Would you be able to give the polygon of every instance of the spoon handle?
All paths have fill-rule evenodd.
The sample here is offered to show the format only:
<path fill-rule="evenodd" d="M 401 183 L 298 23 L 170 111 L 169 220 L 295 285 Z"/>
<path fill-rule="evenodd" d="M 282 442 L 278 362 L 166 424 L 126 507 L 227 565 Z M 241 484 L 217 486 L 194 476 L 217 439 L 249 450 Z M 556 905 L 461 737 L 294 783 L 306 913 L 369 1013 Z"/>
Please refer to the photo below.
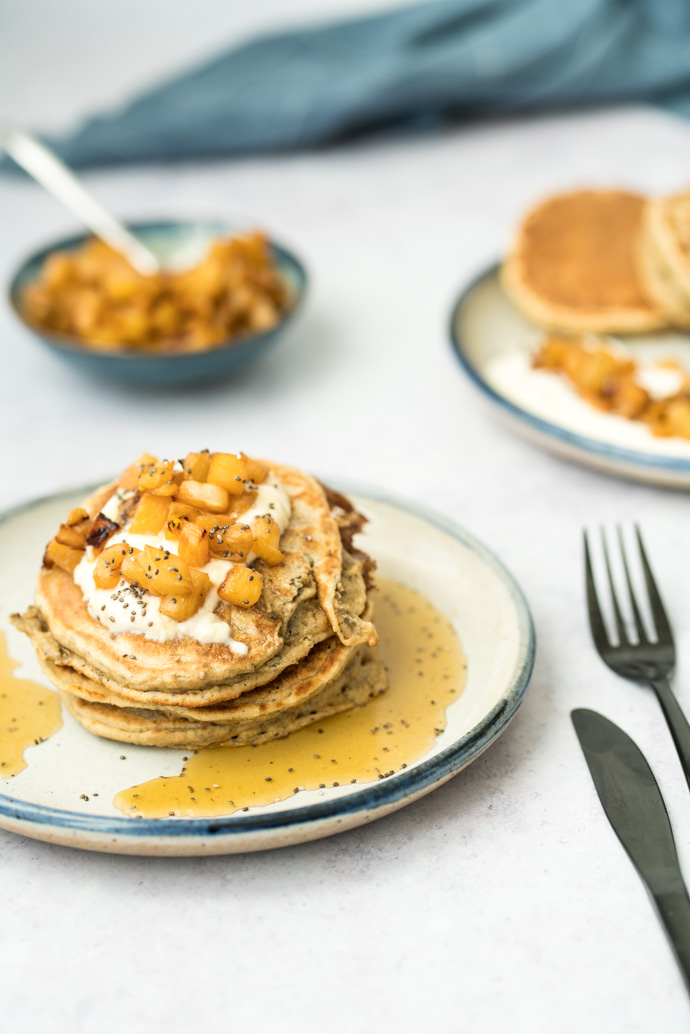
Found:
<path fill-rule="evenodd" d="M 134 236 L 99 203 L 82 185 L 70 170 L 45 145 L 23 130 L 11 126 L 4 129 L 0 138 L 0 143 L 16 162 L 58 199 L 96 235 L 122 254 L 139 273 L 150 275 L 160 271 L 160 264 L 153 252 Z"/>

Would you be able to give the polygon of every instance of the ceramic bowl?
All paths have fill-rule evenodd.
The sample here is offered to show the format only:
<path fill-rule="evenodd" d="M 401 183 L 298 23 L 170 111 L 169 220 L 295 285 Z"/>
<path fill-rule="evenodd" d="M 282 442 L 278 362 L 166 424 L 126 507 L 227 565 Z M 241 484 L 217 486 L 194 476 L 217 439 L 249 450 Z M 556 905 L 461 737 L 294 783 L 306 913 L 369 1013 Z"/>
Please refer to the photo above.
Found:
<path fill-rule="evenodd" d="M 85 233 L 55 241 L 36 252 L 23 262 L 11 281 L 9 289 L 10 304 L 18 318 L 34 337 L 84 373 L 150 387 L 192 384 L 231 376 L 247 364 L 259 358 L 279 341 L 300 308 L 306 290 L 307 276 L 304 266 L 290 251 L 272 241 L 271 248 L 274 260 L 291 289 L 294 301 L 279 323 L 268 331 L 230 340 L 205 351 L 193 352 L 166 351 L 144 352 L 122 346 L 94 349 L 73 336 L 40 328 L 26 319 L 19 301 L 22 289 L 36 279 L 46 258 L 55 250 L 72 251 L 83 245 L 90 235 Z M 202 254 L 206 242 L 237 229 L 219 222 L 204 221 L 162 220 L 128 224 L 130 229 L 159 253 L 178 247 L 189 248 L 190 253 Z"/>

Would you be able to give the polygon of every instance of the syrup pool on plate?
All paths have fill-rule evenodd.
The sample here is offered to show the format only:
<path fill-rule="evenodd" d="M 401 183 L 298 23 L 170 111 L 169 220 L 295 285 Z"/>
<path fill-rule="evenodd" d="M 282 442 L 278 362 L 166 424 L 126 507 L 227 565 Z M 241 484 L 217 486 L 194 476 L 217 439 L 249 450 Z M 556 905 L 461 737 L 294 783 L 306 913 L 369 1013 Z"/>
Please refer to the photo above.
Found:
<path fill-rule="evenodd" d="M 62 727 L 62 719 L 58 694 L 38 683 L 29 680 L 16 678 L 12 672 L 19 666 L 7 653 L 5 638 L 0 632 L 0 778 L 8 778 L 16 775 L 28 766 L 24 758 L 25 750 L 46 740 Z"/>
<path fill-rule="evenodd" d="M 357 709 L 327 718 L 284 738 L 249 747 L 207 747 L 188 757 L 180 776 L 157 778 L 117 793 L 114 805 L 131 817 L 213 817 L 276 803 L 304 790 L 317 791 L 353 783 L 369 784 L 394 774 L 426 754 L 446 725 L 446 708 L 457 699 L 465 684 L 466 664 L 459 639 L 447 618 L 419 593 L 394 581 L 379 579 L 375 621 L 380 637 L 378 649 L 388 671 L 389 685 L 385 693 Z"/>

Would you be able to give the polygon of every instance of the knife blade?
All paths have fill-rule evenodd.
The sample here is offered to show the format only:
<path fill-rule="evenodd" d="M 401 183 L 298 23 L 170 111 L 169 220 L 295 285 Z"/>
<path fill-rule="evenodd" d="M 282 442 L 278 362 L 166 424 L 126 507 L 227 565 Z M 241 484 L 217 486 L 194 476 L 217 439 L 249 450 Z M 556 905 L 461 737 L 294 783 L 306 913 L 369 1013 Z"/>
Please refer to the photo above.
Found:
<path fill-rule="evenodd" d="M 648 762 L 635 742 L 615 724 L 596 712 L 588 709 L 575 709 L 570 714 L 600 801 L 611 825 L 648 890 L 669 940 L 690 993 L 690 900 L 683 880 L 669 816 L 659 788 Z"/>

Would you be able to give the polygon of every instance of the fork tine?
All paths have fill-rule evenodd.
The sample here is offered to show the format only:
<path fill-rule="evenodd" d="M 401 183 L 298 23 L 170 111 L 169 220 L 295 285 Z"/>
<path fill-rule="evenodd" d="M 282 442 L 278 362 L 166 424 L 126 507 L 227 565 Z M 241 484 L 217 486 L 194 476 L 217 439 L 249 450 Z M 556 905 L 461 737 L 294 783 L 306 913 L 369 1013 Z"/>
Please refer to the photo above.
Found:
<path fill-rule="evenodd" d="M 609 647 L 609 640 L 596 593 L 587 532 L 583 533 L 584 541 L 585 562 L 586 570 L 586 591 L 590 628 L 595 645 L 600 653 Z"/>
<path fill-rule="evenodd" d="M 639 527 L 636 523 L 635 528 L 642 563 L 643 571 L 656 630 L 657 637 L 660 643 L 673 644 L 673 635 L 664 606 L 651 569 L 643 542 Z"/>
<path fill-rule="evenodd" d="M 619 543 L 631 605 L 639 642 L 643 644 L 649 643 L 643 623 L 635 595 L 630 574 L 621 526 L 617 525 L 617 535 Z"/>
<path fill-rule="evenodd" d="M 603 526 L 601 529 L 601 537 L 607 573 L 611 594 L 616 625 L 620 644 L 628 645 L 629 641 L 618 602 L 616 591 L 611 568 L 606 536 Z"/>

